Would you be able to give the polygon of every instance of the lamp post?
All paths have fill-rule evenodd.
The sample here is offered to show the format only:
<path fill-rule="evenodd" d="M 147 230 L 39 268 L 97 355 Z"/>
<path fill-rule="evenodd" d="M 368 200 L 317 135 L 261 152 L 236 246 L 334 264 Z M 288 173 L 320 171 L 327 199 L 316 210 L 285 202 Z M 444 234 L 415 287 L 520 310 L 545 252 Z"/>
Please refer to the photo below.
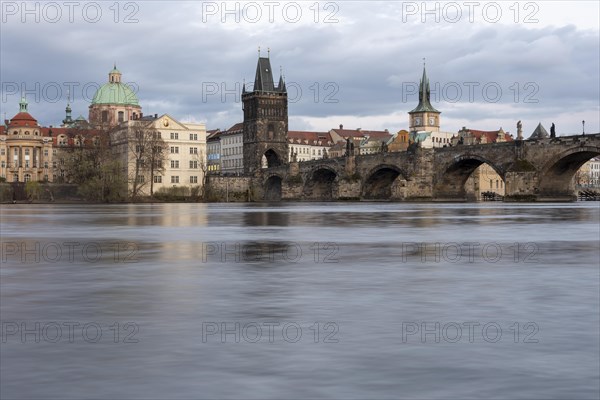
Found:
<path fill-rule="evenodd" d="M 582 120 L 582 131 L 583 133 L 581 134 L 585 135 L 585 120 Z"/>

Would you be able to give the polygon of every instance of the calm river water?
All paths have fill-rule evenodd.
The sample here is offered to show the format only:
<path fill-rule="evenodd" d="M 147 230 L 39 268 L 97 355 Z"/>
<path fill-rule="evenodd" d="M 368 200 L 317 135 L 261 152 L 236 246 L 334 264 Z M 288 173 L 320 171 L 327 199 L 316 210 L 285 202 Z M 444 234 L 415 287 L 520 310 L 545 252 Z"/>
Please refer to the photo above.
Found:
<path fill-rule="evenodd" d="M 0 271 L 0 309 L 2 325 L 0 398 L 7 399 L 54 398 L 58 399 L 109 398 L 171 399 L 338 398 L 464 399 L 477 398 L 578 399 L 599 397 L 599 365 L 600 210 L 598 203 L 546 204 L 494 204 L 285 203 L 259 204 L 51 205 L 3 205 L 1 210 L 2 264 Z"/>

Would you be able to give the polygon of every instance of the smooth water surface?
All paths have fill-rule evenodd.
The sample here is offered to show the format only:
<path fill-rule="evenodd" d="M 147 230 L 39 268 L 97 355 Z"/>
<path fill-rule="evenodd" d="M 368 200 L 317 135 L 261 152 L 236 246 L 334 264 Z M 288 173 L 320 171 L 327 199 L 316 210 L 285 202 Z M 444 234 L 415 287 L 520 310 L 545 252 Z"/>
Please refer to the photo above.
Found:
<path fill-rule="evenodd" d="M 0 397 L 8 399 L 158 398 L 403 398 L 407 399 L 530 398 L 599 398 L 599 365 L 600 211 L 598 203 L 546 204 L 494 204 L 285 203 L 279 204 L 27 205 L 3 205 L 1 211 L 2 265 L 0 271 L 0 309 L 2 324 Z"/>

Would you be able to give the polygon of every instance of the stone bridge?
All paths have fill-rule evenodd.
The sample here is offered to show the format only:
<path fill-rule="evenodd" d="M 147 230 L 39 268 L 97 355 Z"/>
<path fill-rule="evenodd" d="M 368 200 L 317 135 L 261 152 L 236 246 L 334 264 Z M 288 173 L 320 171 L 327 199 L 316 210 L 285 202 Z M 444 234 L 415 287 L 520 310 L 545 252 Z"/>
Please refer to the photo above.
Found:
<path fill-rule="evenodd" d="M 550 139 L 530 140 L 478 145 L 464 145 L 434 149 L 417 148 L 412 151 L 387 153 L 316 160 L 262 169 L 252 180 L 256 198 L 267 200 L 323 200 L 462 201 L 469 200 L 465 188 L 466 181 L 476 168 L 485 163 L 492 167 L 505 182 L 505 201 L 572 201 L 576 199 L 572 177 L 586 161 L 600 154 L 600 133 L 592 135 L 564 136 Z"/>

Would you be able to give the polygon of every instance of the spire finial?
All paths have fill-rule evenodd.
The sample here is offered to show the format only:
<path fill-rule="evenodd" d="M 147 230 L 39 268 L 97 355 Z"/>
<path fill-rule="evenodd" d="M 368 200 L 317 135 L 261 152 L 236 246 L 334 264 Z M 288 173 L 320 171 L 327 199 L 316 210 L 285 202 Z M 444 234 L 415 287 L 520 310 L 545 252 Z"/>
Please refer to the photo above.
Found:
<path fill-rule="evenodd" d="M 268 47 L 268 58 L 270 58 L 270 47 Z"/>
<path fill-rule="evenodd" d="M 261 51 L 260 46 L 258 46 L 258 55 L 260 59 Z"/>
<path fill-rule="evenodd" d="M 427 58 L 423 57 L 423 65 L 424 69 L 426 65 L 426 59 Z"/>

